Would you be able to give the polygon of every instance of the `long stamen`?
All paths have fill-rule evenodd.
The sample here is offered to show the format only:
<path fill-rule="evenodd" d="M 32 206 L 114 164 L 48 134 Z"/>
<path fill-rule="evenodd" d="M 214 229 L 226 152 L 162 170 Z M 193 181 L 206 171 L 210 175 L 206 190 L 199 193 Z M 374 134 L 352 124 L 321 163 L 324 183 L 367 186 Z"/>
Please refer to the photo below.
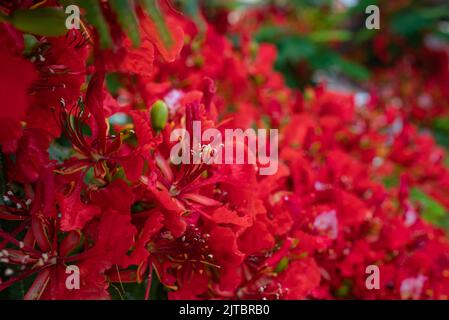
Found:
<path fill-rule="evenodd" d="M 9 234 L 1 230 L 0 231 L 0 237 L 4 239 L 22 249 L 33 253 L 36 254 L 40 255 L 41 253 L 37 250 L 31 247 L 16 239 Z"/>
<path fill-rule="evenodd" d="M 21 232 L 29 225 L 30 221 L 31 220 L 27 220 L 22 223 L 16 229 L 11 232 L 11 237 L 15 237 Z M 6 238 L 0 245 L 0 250 L 4 248 L 9 242 Z"/>

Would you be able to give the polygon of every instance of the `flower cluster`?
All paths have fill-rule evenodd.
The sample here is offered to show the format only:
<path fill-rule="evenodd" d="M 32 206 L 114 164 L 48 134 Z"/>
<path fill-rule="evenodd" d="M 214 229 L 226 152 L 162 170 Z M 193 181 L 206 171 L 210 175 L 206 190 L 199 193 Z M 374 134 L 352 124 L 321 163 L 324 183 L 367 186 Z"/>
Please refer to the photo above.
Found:
<path fill-rule="evenodd" d="M 232 41 L 200 15 L 196 22 L 176 10 L 167 0 L 158 2 L 170 41 L 166 40 L 156 19 L 136 4 L 140 41 L 138 48 L 121 28 L 112 8 L 104 1 L 101 9 L 112 35 L 113 49 L 102 48 L 98 31 L 88 24 L 58 37 L 29 36 L 7 23 L 0 23 L 0 90 L 3 104 L 0 110 L 1 181 L 4 194 L 0 208 L 0 291 L 11 289 L 16 283 L 30 281 L 23 298 L 29 299 L 108 299 L 128 282 L 145 288 L 143 298 L 149 298 L 156 285 L 162 286 L 170 299 L 447 299 L 449 295 L 449 243 L 444 231 L 423 220 L 430 209 L 413 197 L 418 191 L 430 195 L 449 209 L 449 171 L 444 163 L 446 154 L 427 132 L 420 131 L 402 108 L 384 102 L 377 90 L 362 99 L 356 94 L 331 90 L 324 84 L 302 91 L 287 87 L 281 74 L 274 70 L 276 46 L 254 42 L 246 31 Z M 276 175 L 259 176 L 256 164 L 172 164 L 170 158 L 172 130 L 183 128 L 192 131 L 192 121 L 200 121 L 203 128 L 279 128 L 279 163 Z M 80 269 L 80 289 L 70 290 L 66 285 L 66 266 L 75 265 Z M 380 269 L 380 289 L 370 290 L 366 285 L 366 266 L 375 265 Z"/>

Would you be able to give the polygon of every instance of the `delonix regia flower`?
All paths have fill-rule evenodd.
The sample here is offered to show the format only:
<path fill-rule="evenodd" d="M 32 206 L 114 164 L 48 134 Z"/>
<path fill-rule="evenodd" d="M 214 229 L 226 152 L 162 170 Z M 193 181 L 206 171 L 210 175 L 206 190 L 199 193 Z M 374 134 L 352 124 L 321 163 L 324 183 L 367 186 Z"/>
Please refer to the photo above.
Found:
<path fill-rule="evenodd" d="M 334 91 L 323 84 L 301 90 L 290 88 L 274 67 L 277 51 L 275 45 L 254 42 L 250 36 L 254 24 L 237 24 L 237 38 L 229 39 L 220 26 L 200 14 L 195 19 L 181 13 L 168 1 L 157 1 L 157 15 L 149 14 L 137 0 L 134 7 L 141 45 L 136 47 L 107 2 L 101 2 L 102 21 L 111 32 L 111 48 L 103 48 L 98 25 L 83 19 L 82 28 L 57 37 L 25 34 L 6 21 L 0 24 L 0 89 L 3 105 L 0 110 L 1 178 L 3 196 L 0 205 L 0 294 L 11 292 L 18 284 L 25 285 L 25 299 L 108 299 L 125 295 L 123 282 L 142 288 L 140 299 L 148 299 L 154 290 L 170 299 L 332 299 L 343 297 L 361 299 L 443 299 L 449 296 L 449 242 L 443 230 L 423 220 L 429 208 L 418 204 L 413 197 L 419 189 L 441 201 L 443 218 L 448 209 L 449 171 L 444 164 L 446 153 L 429 134 L 420 131 L 403 110 L 380 102 L 375 90 L 357 107 L 354 93 Z M 276 129 L 278 133 L 277 171 L 271 175 L 259 175 L 259 163 L 232 163 L 188 162 L 172 163 L 170 153 L 179 141 L 169 139 L 177 129 L 192 135 L 196 122 L 202 133 L 211 128 L 225 136 L 226 129 Z M 380 290 L 371 290 L 365 287 L 367 265 L 380 266 Z M 79 268 L 80 289 L 66 287 L 66 267 L 74 264 Z M 7 17 L 17 8 L 28 9 L 31 2 L 13 1 L 7 8 L 0 5 L 0 11 Z M 47 1 L 43 6 L 58 7 L 58 1 Z M 383 181 L 394 180 L 387 188 Z M 165 41 L 168 32 L 172 41 Z M 246 148 L 251 141 L 243 140 Z"/>

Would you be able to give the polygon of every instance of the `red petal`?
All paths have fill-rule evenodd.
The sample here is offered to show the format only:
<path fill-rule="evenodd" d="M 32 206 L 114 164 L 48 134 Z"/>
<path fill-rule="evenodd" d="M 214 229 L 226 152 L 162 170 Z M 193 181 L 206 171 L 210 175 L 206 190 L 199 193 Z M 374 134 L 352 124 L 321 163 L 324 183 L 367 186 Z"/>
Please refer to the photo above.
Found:
<path fill-rule="evenodd" d="M 65 231 L 69 231 L 73 230 L 82 229 L 86 222 L 90 220 L 101 212 L 101 208 L 96 205 L 88 205 L 81 202 L 81 188 L 83 184 L 82 177 L 78 182 L 71 194 L 68 196 L 59 195 L 60 201 L 59 201 L 61 213 L 62 214 L 61 221 L 61 230 Z"/>

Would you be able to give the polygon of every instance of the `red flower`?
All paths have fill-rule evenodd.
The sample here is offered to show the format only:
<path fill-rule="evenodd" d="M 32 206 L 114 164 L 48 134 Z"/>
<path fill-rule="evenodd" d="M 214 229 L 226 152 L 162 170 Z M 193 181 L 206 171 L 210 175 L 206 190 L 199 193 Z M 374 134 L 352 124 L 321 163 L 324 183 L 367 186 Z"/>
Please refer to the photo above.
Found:
<path fill-rule="evenodd" d="M 3 23 L 0 27 L 0 40 L 3 44 L 0 53 L 0 68 L 2 71 L 0 77 L 0 93 L 2 97 L 2 106 L 0 109 L 0 120 L 2 124 L 0 131 L 0 142 L 3 146 L 3 150 L 9 152 L 15 151 L 16 147 L 15 140 L 21 136 L 22 122 L 25 118 L 26 112 L 29 106 L 30 100 L 29 94 L 32 83 L 36 80 L 37 75 L 33 65 L 18 54 L 23 46 L 23 41 L 17 39 L 17 31 L 13 30 L 8 26 Z"/>

